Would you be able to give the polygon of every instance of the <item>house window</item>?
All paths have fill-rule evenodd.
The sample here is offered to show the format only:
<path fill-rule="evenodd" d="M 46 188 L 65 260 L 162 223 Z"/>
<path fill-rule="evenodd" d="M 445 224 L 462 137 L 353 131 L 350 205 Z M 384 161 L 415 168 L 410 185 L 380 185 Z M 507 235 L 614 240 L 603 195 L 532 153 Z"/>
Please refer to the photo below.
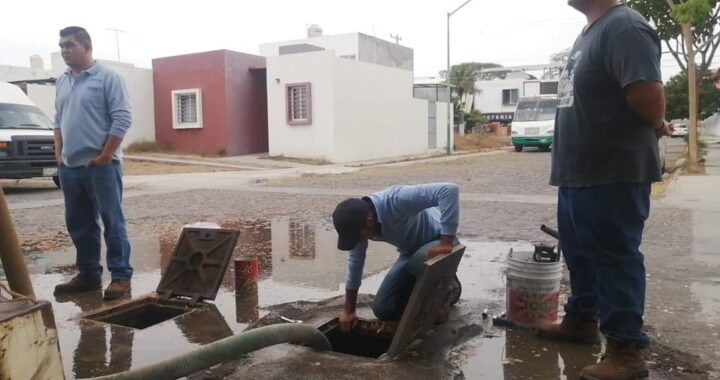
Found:
<path fill-rule="evenodd" d="M 293 258 L 306 259 L 314 259 L 316 254 L 315 249 L 315 235 L 314 226 L 306 223 L 301 223 L 293 221 L 290 221 L 289 226 L 290 234 L 290 243 L 289 256 Z"/>
<path fill-rule="evenodd" d="M 171 92 L 172 99 L 173 119 L 173 129 L 193 129 L 202 128 L 202 102 L 201 89 L 185 89 L 183 90 L 175 90 Z"/>
<path fill-rule="evenodd" d="M 547 94 L 554 95 L 558 93 L 558 82 L 554 81 L 552 82 L 541 82 L 540 85 L 540 94 L 543 95 Z"/>
<path fill-rule="evenodd" d="M 518 103 L 519 91 L 518 89 L 507 89 L 502 91 L 502 99 L 503 105 L 515 105 Z"/>
<path fill-rule="evenodd" d="M 287 121 L 289 125 L 308 125 L 312 124 L 312 108 L 311 85 L 310 83 L 301 83 L 299 84 L 292 84 L 286 85 L 286 97 Z"/>

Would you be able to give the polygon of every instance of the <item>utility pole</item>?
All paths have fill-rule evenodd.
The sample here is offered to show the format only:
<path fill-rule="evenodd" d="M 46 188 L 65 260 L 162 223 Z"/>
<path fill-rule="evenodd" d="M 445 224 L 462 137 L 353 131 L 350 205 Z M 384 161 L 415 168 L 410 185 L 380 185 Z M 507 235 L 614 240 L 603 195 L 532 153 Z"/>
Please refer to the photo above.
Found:
<path fill-rule="evenodd" d="M 393 39 L 395 39 L 396 44 L 399 44 L 399 41 L 402 41 L 402 37 L 399 35 L 395 35 L 391 33 L 390 36 Z"/>
<path fill-rule="evenodd" d="M 452 96 L 450 80 L 451 71 L 450 60 L 450 18 L 457 12 L 470 2 L 472 0 L 467 0 L 452 12 L 447 12 L 447 60 L 446 83 L 448 97 L 447 110 L 447 154 L 452 155 L 452 145 L 451 140 L 453 128 L 451 106 L 452 108 Z"/>
<path fill-rule="evenodd" d="M 119 33 L 125 33 L 125 31 L 123 30 L 112 28 L 106 28 L 107 30 L 115 33 L 116 44 L 117 54 L 117 59 L 119 63 L 121 59 L 120 53 L 119 40 Z"/>
<path fill-rule="evenodd" d="M 697 128 L 698 120 L 698 94 L 697 67 L 695 63 L 695 57 L 696 53 L 694 49 L 693 39 L 692 24 L 688 22 L 680 25 L 685 40 L 687 61 L 689 89 L 689 112 L 688 135 L 688 171 L 691 173 L 697 173 L 699 170 L 698 163 L 699 159 L 698 150 L 698 132 Z"/>
<path fill-rule="evenodd" d="M 6 279 L 12 291 L 31 298 L 35 296 L 29 274 L 18 239 L 10 211 L 5 199 L 3 190 L 0 184 L 0 261 L 4 269 Z"/>

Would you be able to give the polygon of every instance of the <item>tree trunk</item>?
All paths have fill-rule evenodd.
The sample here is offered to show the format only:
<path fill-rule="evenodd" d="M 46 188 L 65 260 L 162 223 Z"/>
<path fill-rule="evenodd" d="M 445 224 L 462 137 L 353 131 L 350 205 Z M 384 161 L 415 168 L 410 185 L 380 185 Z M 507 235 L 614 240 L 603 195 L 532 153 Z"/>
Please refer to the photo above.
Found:
<path fill-rule="evenodd" d="M 688 83 L 689 93 L 688 97 L 689 103 L 688 142 L 688 171 L 692 173 L 698 172 L 698 136 L 697 132 L 698 110 L 698 91 L 697 68 L 695 61 L 695 52 L 693 42 L 692 23 L 686 23 L 681 25 L 686 47 L 688 67 Z"/>

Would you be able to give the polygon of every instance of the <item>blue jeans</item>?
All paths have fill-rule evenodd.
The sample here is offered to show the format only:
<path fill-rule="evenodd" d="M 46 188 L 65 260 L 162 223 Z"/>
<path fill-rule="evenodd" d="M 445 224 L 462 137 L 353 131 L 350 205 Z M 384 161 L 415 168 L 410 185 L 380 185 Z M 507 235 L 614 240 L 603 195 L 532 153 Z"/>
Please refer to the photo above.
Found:
<path fill-rule="evenodd" d="M 395 321 L 400 319 L 408 302 L 418 275 L 427 257 L 429 250 L 439 244 L 439 239 L 425 244 L 412 254 L 406 255 L 400 255 L 386 276 L 377 292 L 373 305 L 373 311 L 378 319 L 388 321 Z"/>
<path fill-rule="evenodd" d="M 101 231 L 98 218 L 102 220 L 104 228 L 104 235 L 107 248 L 107 266 L 112 275 L 112 280 L 130 280 L 134 271 L 129 262 L 130 254 L 130 245 L 127 234 L 125 220 L 121 206 L 122 198 L 122 169 L 120 163 L 114 162 L 108 166 L 78 167 L 69 168 L 62 165 L 59 169 L 59 177 L 65 201 L 65 213 L 67 229 L 76 248 L 76 261 L 80 276 L 91 279 L 100 279 L 103 269 L 100 262 L 101 254 Z"/>
<path fill-rule="evenodd" d="M 642 330 L 645 299 L 646 279 L 643 254 L 639 251 L 645 222 L 649 215 L 651 184 L 614 184 L 585 188 L 569 188 L 563 187 L 559 188 L 558 222 L 563 254 L 570 273 L 571 295 L 565 306 L 566 312 L 583 320 L 600 322 L 600 330 L 607 337 L 645 347 L 650 346 L 650 339 Z"/>

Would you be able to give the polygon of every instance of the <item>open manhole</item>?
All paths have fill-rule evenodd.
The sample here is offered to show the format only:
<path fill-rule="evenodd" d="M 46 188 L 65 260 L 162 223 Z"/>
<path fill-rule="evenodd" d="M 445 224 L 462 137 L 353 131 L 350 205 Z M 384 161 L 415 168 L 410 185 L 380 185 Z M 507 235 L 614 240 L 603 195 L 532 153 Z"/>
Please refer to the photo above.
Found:
<path fill-rule="evenodd" d="M 108 310 L 91 315 L 86 316 L 85 318 L 107 323 L 138 329 L 143 329 L 160 323 L 179 316 L 193 310 L 192 308 L 186 307 L 179 305 L 161 304 L 157 298 L 147 298 L 146 299 L 133 302 Z"/>
<path fill-rule="evenodd" d="M 353 331 L 349 333 L 344 333 L 340 331 L 339 322 L 339 318 L 335 318 L 318 328 L 328 339 L 331 344 L 333 351 L 341 353 L 372 358 L 377 358 L 387 352 L 391 344 L 397 328 L 397 324 L 378 321 L 372 321 L 359 319 Z"/>
<path fill-rule="evenodd" d="M 184 228 L 170 260 L 164 271 L 156 292 L 142 298 L 117 305 L 110 308 L 86 314 L 82 318 L 139 329 L 144 329 L 206 306 L 203 300 L 214 300 L 216 296 L 239 236 L 239 231 L 220 229 Z"/>
<path fill-rule="evenodd" d="M 450 284 L 454 282 L 457 268 L 465 250 L 465 246 L 457 246 L 450 254 L 437 257 L 425 262 L 400 321 L 396 323 L 359 319 L 353 331 L 349 333 L 344 333 L 339 330 L 339 318 L 332 319 L 317 328 L 329 339 L 334 352 L 370 358 L 378 358 L 386 354 L 390 358 L 394 358 L 403 352 L 409 344 L 415 340 L 419 335 L 432 328 L 436 319 L 445 295 Z"/>

